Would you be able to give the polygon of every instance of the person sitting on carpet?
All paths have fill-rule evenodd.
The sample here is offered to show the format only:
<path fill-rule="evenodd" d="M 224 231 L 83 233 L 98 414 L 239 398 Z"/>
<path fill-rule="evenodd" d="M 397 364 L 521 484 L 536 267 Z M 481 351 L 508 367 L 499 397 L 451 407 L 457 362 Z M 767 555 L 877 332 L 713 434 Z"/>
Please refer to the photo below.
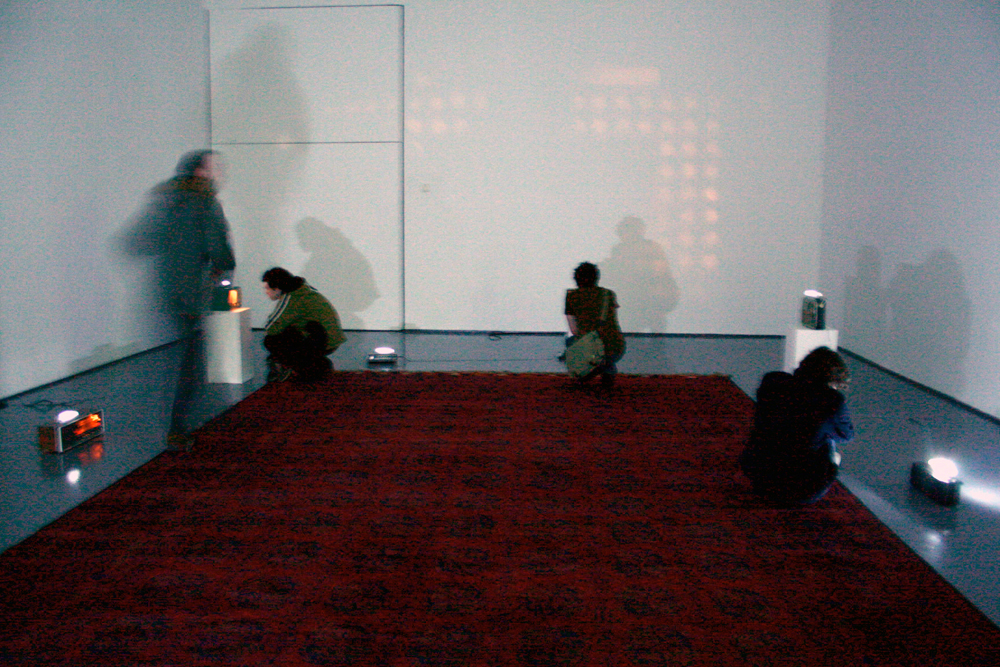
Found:
<path fill-rule="evenodd" d="M 765 375 L 758 389 L 753 428 L 747 444 L 740 457 L 741 469 L 751 479 L 755 493 L 782 506 L 801 506 L 815 502 L 824 496 L 837 477 L 841 458 L 836 446 L 852 439 L 855 432 L 842 391 L 849 384 L 849 373 L 843 360 L 837 353 L 825 346 L 809 352 L 792 375 L 784 372 L 770 372 Z"/>
<path fill-rule="evenodd" d="M 329 375 L 334 366 L 328 356 L 346 340 L 337 312 L 328 300 L 302 278 L 292 274 L 284 268 L 275 267 L 266 271 L 262 277 L 264 293 L 277 304 L 265 324 L 264 346 L 268 351 L 268 381 L 294 378 L 303 381 L 314 381 Z"/>
<path fill-rule="evenodd" d="M 566 339 L 567 348 L 578 338 L 592 331 L 597 331 L 605 347 L 605 362 L 581 380 L 586 381 L 597 375 L 601 375 L 602 386 L 612 387 L 617 370 L 616 364 L 625 353 L 625 341 L 617 318 L 618 304 L 616 294 L 610 289 L 598 287 L 600 272 L 597 266 L 589 262 L 583 262 L 574 270 L 574 279 L 578 288 L 567 290 L 564 309 L 571 336 Z M 605 309 L 605 297 L 607 297 L 607 308 L 602 320 L 602 313 Z"/>

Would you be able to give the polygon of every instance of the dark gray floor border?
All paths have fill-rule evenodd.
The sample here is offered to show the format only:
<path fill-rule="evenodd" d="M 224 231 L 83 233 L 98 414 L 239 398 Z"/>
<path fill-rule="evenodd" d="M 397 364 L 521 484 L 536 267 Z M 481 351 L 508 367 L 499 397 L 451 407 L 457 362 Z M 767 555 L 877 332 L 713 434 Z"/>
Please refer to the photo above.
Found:
<path fill-rule="evenodd" d="M 161 352 L 180 343 L 182 339 L 172 341 L 160 344 L 150 348 L 79 371 L 58 379 L 0 398 L 0 409 L 7 407 L 7 403 L 25 396 L 54 387 L 72 380 L 102 371 L 114 366 L 156 353 Z"/>
<path fill-rule="evenodd" d="M 838 351 L 872 368 L 931 396 L 946 402 L 972 415 L 983 419 L 995 425 L 1000 425 L 1000 418 L 961 401 L 949 395 L 927 386 L 889 369 L 861 355 L 844 348 L 840 347 Z"/>

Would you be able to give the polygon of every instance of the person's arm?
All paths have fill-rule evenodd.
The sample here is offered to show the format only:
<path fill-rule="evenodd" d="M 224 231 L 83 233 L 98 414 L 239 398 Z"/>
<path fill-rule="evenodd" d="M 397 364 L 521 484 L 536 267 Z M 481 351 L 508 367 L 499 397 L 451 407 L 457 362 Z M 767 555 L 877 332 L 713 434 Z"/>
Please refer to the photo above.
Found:
<path fill-rule="evenodd" d="M 273 311 L 269 316 L 265 324 L 265 332 L 266 336 L 271 336 L 279 334 L 291 325 L 294 318 L 295 307 L 291 302 L 291 296 L 288 294 L 283 294 L 278 300 Z"/>
<path fill-rule="evenodd" d="M 829 421 L 829 428 L 831 434 L 838 443 L 846 443 L 853 439 L 854 435 L 854 427 L 845 401 L 843 401 L 837 411 Z"/>
<path fill-rule="evenodd" d="M 572 315 L 566 315 L 566 317 L 570 333 L 574 336 L 578 336 L 578 327 L 576 317 Z"/>
<path fill-rule="evenodd" d="M 235 268 L 235 259 L 229 237 L 228 225 L 220 203 L 215 200 L 211 202 L 209 215 L 205 230 L 206 251 L 213 271 L 217 276 L 232 272 Z"/>

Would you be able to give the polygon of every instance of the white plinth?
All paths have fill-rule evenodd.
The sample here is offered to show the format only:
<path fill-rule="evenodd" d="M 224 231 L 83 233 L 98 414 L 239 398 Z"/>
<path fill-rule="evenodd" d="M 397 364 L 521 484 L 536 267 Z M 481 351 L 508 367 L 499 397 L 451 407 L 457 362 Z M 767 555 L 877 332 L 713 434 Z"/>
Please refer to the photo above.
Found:
<path fill-rule="evenodd" d="M 816 348 L 825 346 L 837 351 L 838 339 L 838 330 L 824 329 L 818 330 L 798 328 L 786 337 L 784 364 L 784 370 L 789 373 L 793 372 L 803 358 Z"/>
<path fill-rule="evenodd" d="M 249 308 L 240 308 L 227 311 L 214 311 L 208 314 L 205 319 L 206 355 L 206 382 L 213 383 L 242 384 L 253 377 L 252 360 L 250 352 L 252 340 Z"/>

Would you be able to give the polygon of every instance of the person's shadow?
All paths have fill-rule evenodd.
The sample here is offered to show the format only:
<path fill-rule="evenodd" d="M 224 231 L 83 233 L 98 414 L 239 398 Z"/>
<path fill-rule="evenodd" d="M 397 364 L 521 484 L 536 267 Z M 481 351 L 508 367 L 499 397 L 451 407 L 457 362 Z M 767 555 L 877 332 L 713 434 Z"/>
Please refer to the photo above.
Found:
<path fill-rule="evenodd" d="M 297 222 L 296 229 L 299 245 L 310 256 L 299 273 L 314 287 L 328 298 L 338 312 L 343 328 L 357 330 L 364 329 L 364 321 L 359 316 L 380 297 L 370 263 L 345 235 L 337 229 L 329 227 L 317 219 L 309 217 Z"/>
<path fill-rule="evenodd" d="M 625 217 L 616 227 L 620 241 L 611 249 L 610 256 L 600 264 L 602 285 L 616 292 L 620 306 L 619 319 L 623 331 L 637 333 L 664 333 L 667 329 L 667 315 L 677 307 L 679 300 L 679 291 L 663 248 L 655 242 L 645 237 L 646 225 L 639 217 Z"/>
<path fill-rule="evenodd" d="M 886 289 L 889 317 L 889 356 L 893 368 L 911 379 L 953 396 L 959 396 L 965 385 L 965 371 L 971 333 L 971 303 L 967 293 L 961 265 L 949 250 L 934 251 L 921 265 L 902 264 Z"/>

